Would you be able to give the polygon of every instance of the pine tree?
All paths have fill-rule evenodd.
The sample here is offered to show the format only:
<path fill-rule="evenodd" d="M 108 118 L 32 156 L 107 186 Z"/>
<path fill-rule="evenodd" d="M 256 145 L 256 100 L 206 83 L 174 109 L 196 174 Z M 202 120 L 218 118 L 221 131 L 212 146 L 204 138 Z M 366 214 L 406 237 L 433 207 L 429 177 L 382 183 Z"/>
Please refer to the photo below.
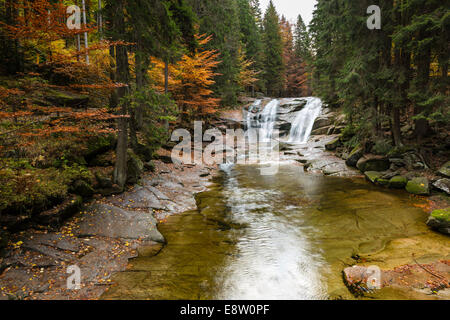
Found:
<path fill-rule="evenodd" d="M 283 61 L 283 42 L 280 25 L 280 19 L 271 0 L 264 17 L 264 28 L 263 39 L 265 56 L 264 63 L 264 78 L 267 85 L 267 93 L 272 96 L 280 96 L 283 89 L 283 79 L 285 67 Z"/>

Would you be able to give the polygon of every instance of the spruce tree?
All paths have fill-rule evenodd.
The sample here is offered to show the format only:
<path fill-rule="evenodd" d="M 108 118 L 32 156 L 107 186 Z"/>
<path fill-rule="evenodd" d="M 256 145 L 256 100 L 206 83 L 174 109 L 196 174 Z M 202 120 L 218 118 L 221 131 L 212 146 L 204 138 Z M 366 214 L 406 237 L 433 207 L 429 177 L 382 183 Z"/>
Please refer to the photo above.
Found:
<path fill-rule="evenodd" d="M 283 61 L 283 43 L 280 25 L 280 19 L 271 0 L 264 17 L 264 30 L 263 35 L 264 51 L 265 55 L 264 60 L 264 79 L 267 85 L 267 93 L 272 96 L 278 96 L 282 93 L 284 80 L 283 79 L 285 67 Z"/>

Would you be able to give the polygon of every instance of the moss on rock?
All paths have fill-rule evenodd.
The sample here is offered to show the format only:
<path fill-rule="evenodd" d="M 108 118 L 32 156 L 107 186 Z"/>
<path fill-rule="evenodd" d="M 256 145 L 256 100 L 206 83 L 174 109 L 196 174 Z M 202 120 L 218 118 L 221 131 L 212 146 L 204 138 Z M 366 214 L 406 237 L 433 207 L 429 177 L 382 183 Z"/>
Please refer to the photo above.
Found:
<path fill-rule="evenodd" d="M 391 178 L 388 185 L 389 185 L 390 188 L 397 189 L 404 189 L 406 186 L 408 182 L 407 178 L 402 176 L 396 176 L 392 178 Z"/>
<path fill-rule="evenodd" d="M 407 191 L 412 194 L 419 195 L 429 195 L 430 193 L 429 183 L 428 179 L 423 177 L 418 177 L 420 178 L 414 178 L 407 183 L 406 188 Z"/>
<path fill-rule="evenodd" d="M 449 235 L 450 235 L 450 208 L 448 208 L 444 209 L 434 210 L 431 214 L 428 220 L 427 225 L 436 230 L 444 234 Z"/>
<path fill-rule="evenodd" d="M 449 161 L 443 165 L 439 170 L 438 173 L 443 176 L 449 178 L 450 178 L 450 161 Z"/>

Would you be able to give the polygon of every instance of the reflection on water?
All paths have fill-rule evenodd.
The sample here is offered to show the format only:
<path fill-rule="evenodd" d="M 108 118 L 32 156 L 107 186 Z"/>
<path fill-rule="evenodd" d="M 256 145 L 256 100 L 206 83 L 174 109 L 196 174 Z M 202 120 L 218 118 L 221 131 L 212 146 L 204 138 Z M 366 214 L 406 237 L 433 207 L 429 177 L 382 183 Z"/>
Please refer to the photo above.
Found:
<path fill-rule="evenodd" d="M 435 236 L 425 227 L 426 214 L 421 210 L 412 206 L 412 199 L 402 191 L 384 190 L 367 183 L 361 179 L 347 179 L 305 175 L 300 167 L 282 165 L 278 174 L 273 176 L 261 176 L 256 166 L 239 166 L 222 177 L 211 191 L 198 195 L 199 210 L 172 217 L 159 228 L 169 242 L 162 252 L 154 257 L 140 257 L 132 261 L 130 270 L 116 275 L 114 280 L 117 284 L 103 297 L 107 299 L 319 299 L 334 297 L 352 298 L 342 283 L 341 271 L 354 255 L 362 255 L 382 251 L 390 240 L 418 235 Z"/>

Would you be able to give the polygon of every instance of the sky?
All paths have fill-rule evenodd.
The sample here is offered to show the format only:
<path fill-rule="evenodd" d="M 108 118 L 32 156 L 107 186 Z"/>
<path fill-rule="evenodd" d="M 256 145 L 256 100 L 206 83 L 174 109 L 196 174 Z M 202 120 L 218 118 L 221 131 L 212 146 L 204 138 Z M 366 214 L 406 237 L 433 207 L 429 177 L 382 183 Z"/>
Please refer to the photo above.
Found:
<path fill-rule="evenodd" d="M 304 21 L 307 26 L 312 19 L 312 15 L 317 0 L 272 0 L 280 16 L 283 15 L 291 22 L 296 22 L 299 14 L 301 14 Z M 264 15 L 270 0 L 260 0 L 262 11 Z"/>

